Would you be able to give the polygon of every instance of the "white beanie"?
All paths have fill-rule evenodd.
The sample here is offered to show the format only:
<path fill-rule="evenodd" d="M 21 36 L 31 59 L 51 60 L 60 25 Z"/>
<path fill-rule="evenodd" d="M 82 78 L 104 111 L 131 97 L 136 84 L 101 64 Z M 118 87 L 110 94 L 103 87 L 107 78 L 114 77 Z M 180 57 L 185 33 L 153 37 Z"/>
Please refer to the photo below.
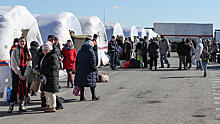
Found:
<path fill-rule="evenodd" d="M 47 42 L 42 46 L 43 51 L 44 50 L 48 50 L 49 51 L 53 50 L 52 43 L 50 42 L 51 43 Z"/>

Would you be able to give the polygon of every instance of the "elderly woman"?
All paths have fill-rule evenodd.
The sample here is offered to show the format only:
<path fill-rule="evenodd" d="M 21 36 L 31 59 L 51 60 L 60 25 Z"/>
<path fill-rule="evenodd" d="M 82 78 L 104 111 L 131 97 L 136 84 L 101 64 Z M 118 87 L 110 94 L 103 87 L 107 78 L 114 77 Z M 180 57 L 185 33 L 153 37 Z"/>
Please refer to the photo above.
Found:
<path fill-rule="evenodd" d="M 26 112 L 24 105 L 25 101 L 24 101 L 28 94 L 27 93 L 26 79 L 29 73 L 30 73 L 32 62 L 31 64 L 32 60 L 31 55 L 27 46 L 26 38 L 22 37 L 19 39 L 19 43 L 18 45 L 12 52 L 11 59 L 12 77 L 12 91 L 10 99 L 10 104 L 8 112 L 11 113 L 13 112 L 14 105 L 17 99 L 17 92 L 19 95 L 20 102 L 19 107 L 19 111 Z"/>
<path fill-rule="evenodd" d="M 45 43 L 42 48 L 43 52 L 45 56 L 42 59 L 40 63 L 40 74 L 44 75 L 45 76 L 47 81 L 46 83 L 47 84 L 43 86 L 43 90 L 46 97 L 46 106 L 44 110 L 48 112 L 56 112 L 56 94 L 59 90 L 58 85 L 59 87 L 59 59 L 55 52 L 51 50 L 53 50 L 53 49 L 52 45 L 48 43 Z"/>
<path fill-rule="evenodd" d="M 90 87 L 91 92 L 92 96 L 92 100 L 95 101 L 99 99 L 99 97 L 96 97 L 95 92 L 96 83 L 97 79 L 97 73 L 96 58 L 94 50 L 93 51 L 94 44 L 91 40 L 87 39 L 86 38 L 86 43 L 83 45 L 78 53 L 76 60 L 76 72 L 75 76 L 74 85 L 80 87 L 80 101 L 84 101 L 85 100 L 84 95 L 84 87 Z"/>

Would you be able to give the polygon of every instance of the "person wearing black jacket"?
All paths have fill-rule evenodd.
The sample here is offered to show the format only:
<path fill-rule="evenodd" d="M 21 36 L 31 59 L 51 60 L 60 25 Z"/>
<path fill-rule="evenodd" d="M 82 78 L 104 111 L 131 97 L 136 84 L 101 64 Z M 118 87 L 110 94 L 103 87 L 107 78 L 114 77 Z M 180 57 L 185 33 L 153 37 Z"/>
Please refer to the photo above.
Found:
<path fill-rule="evenodd" d="M 125 39 L 124 43 L 125 41 L 124 46 L 123 52 L 124 56 L 124 58 L 127 62 L 128 61 L 131 59 L 132 51 L 132 45 L 129 41 L 128 38 L 125 38 Z"/>
<path fill-rule="evenodd" d="M 143 56 L 144 68 L 148 68 L 148 57 L 147 59 L 148 55 L 147 57 L 148 47 L 148 43 L 147 38 L 145 35 L 144 37 L 143 41 L 144 39 L 143 44 Z"/>
<path fill-rule="evenodd" d="M 96 97 L 95 92 L 96 84 L 97 80 L 97 76 L 98 70 L 96 64 L 97 59 L 96 61 L 95 51 L 93 50 L 94 44 L 91 40 L 87 39 L 86 38 L 86 43 L 82 46 L 78 53 L 76 60 L 76 71 L 75 76 L 74 85 L 80 88 L 80 101 L 84 101 L 85 100 L 84 93 L 84 87 L 90 87 L 91 92 L 92 96 L 92 100 L 95 101 L 99 99 L 99 97 Z"/>
<path fill-rule="evenodd" d="M 113 68 L 113 71 L 116 67 L 117 63 L 118 59 L 117 61 L 118 57 L 118 44 L 117 44 L 114 36 L 112 36 L 112 40 L 110 42 L 109 40 L 108 47 L 108 53 L 110 56 L 110 66 L 112 70 Z"/>
<path fill-rule="evenodd" d="M 150 58 L 150 70 L 152 70 L 153 64 L 153 62 L 155 66 L 155 70 L 157 70 L 157 58 L 159 57 L 159 53 L 158 48 L 159 50 L 159 45 L 157 44 L 155 39 L 153 39 L 151 43 L 150 43 L 148 47 L 148 51 Z"/>
<path fill-rule="evenodd" d="M 182 70 L 182 63 L 184 66 L 184 70 L 187 70 L 186 65 L 186 57 L 188 52 L 188 48 L 189 49 L 187 44 L 186 43 L 185 39 L 183 39 L 182 42 L 178 43 L 177 47 L 177 51 L 179 58 L 179 66 L 178 70 Z"/>
<path fill-rule="evenodd" d="M 47 81 L 46 83 L 47 84 L 43 86 L 43 90 L 46 97 L 46 104 L 45 111 L 52 112 L 56 112 L 56 95 L 55 93 L 59 92 L 59 59 L 55 52 L 51 50 L 53 49 L 51 44 L 45 43 L 42 48 L 43 52 L 45 55 L 42 59 L 40 63 L 40 74 L 45 76 Z"/>

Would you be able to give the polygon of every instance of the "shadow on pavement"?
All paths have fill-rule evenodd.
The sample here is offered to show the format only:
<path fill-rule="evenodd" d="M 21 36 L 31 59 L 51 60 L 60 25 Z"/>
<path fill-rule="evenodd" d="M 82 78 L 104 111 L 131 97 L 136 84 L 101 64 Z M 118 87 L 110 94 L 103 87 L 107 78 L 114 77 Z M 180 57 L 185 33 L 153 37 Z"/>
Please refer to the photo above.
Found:
<path fill-rule="evenodd" d="M 79 100 L 75 99 L 64 99 L 64 103 L 70 103 L 75 102 L 79 102 Z"/>
<path fill-rule="evenodd" d="M 175 77 L 160 77 L 160 79 L 175 79 L 188 78 L 203 78 L 203 76 L 177 76 Z"/>
<path fill-rule="evenodd" d="M 208 66 L 207 69 L 212 70 L 220 70 L 220 66 L 218 65 L 214 66 Z"/>

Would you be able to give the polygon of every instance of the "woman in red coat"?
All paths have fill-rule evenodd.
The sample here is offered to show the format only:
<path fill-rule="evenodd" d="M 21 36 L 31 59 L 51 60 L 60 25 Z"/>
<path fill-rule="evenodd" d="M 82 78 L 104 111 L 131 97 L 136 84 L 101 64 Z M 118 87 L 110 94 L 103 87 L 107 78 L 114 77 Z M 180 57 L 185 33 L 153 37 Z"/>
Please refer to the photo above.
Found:
<path fill-rule="evenodd" d="M 69 87 L 71 82 L 71 89 L 73 86 L 73 82 L 72 73 L 74 69 L 75 71 L 75 64 L 77 53 L 71 40 L 68 40 L 66 44 L 65 44 L 63 49 L 62 50 L 62 55 L 64 56 L 63 65 L 63 69 L 66 69 L 68 75 L 67 82 L 67 87 Z"/>

